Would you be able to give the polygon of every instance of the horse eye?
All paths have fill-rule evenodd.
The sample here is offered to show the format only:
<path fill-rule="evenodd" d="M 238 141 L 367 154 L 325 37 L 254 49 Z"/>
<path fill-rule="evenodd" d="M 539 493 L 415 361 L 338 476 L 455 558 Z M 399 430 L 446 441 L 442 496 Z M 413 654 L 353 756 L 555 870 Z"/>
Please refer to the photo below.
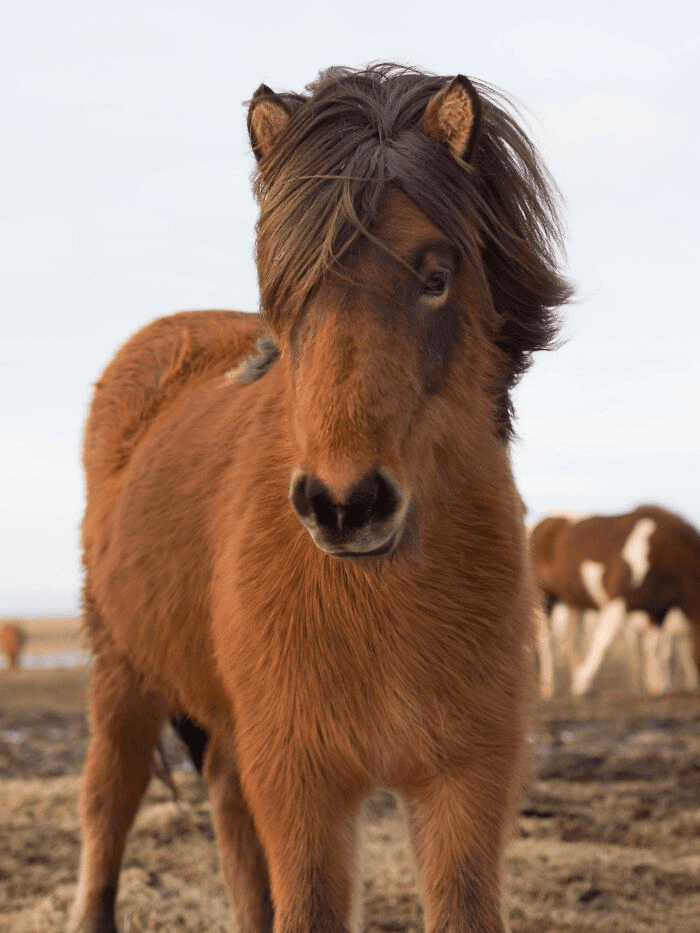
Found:
<path fill-rule="evenodd" d="M 422 286 L 421 290 L 423 295 L 430 298 L 441 297 L 447 290 L 449 282 L 449 276 L 447 272 L 442 270 L 438 270 L 433 272 L 422 280 Z"/>

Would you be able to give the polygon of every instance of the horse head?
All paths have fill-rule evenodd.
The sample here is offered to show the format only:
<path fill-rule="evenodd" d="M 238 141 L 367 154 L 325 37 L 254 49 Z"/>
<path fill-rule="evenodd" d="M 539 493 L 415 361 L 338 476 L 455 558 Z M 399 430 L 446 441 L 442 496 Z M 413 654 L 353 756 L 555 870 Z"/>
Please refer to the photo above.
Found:
<path fill-rule="evenodd" d="M 308 100 L 276 95 L 264 86 L 257 91 L 248 111 L 251 142 L 258 161 L 258 266 L 264 312 L 286 368 L 296 449 L 290 477 L 289 498 L 294 511 L 319 548 L 341 559 L 388 555 L 411 540 L 418 514 L 433 491 L 440 447 L 454 431 L 455 408 L 462 408 L 460 418 L 481 420 L 492 434 L 493 412 L 487 386 L 495 377 L 495 353 L 485 333 L 495 317 L 481 263 L 478 229 L 463 207 L 466 197 L 458 192 L 471 170 L 468 160 L 479 133 L 481 102 L 471 82 L 460 75 L 443 85 L 416 88 L 404 79 L 395 86 L 365 84 L 352 74 L 322 81 Z M 330 120 L 337 124 L 337 134 L 329 133 Z"/>

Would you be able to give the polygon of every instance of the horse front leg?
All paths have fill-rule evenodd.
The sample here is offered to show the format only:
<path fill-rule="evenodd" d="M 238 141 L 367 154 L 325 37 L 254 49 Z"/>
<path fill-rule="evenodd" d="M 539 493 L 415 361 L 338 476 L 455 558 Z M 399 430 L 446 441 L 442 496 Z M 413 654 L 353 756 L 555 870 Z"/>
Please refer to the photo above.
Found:
<path fill-rule="evenodd" d="M 273 933 L 345 933 L 353 912 L 354 855 L 356 843 L 356 824 L 361 802 L 370 787 L 346 786 L 342 788 L 316 771 L 311 762 L 301 762 L 298 769 L 288 760 L 264 776 L 252 777 L 246 774 L 244 783 L 246 794 L 267 860 L 274 913 Z"/>
<path fill-rule="evenodd" d="M 231 736 L 230 744 L 211 738 L 204 759 L 204 771 L 224 876 L 228 886 L 235 916 L 237 933 L 268 933 L 272 930 L 273 914 L 266 860 L 249 808 L 244 798 Z"/>
<path fill-rule="evenodd" d="M 550 617 L 544 607 L 537 606 L 535 610 L 536 638 L 536 647 L 538 660 L 540 697 L 544 700 L 548 700 L 552 698 L 555 692 L 555 672 L 553 642 Z"/>
<path fill-rule="evenodd" d="M 516 793 L 520 786 L 520 768 L 506 763 L 503 758 L 483 763 L 464 769 L 447 772 L 421 784 L 402 789 L 402 797 L 422 891 L 427 933 L 504 933 L 508 928 L 502 913 L 501 900 L 501 860 L 504 847 L 514 823 Z"/>
<path fill-rule="evenodd" d="M 646 612 L 639 610 L 628 612 L 624 633 L 627 644 L 626 653 L 629 660 L 630 672 L 630 683 L 633 690 L 641 694 L 647 691 L 654 693 L 661 692 L 660 680 L 663 676 L 658 653 L 658 628 L 654 626 Z"/>
<path fill-rule="evenodd" d="M 585 659 L 574 670 L 572 680 L 572 693 L 576 696 L 582 696 L 588 692 L 604 660 L 611 645 L 619 631 L 626 617 L 626 604 L 624 599 L 620 597 L 613 600 L 600 611 L 593 634 L 591 646 Z"/>
<path fill-rule="evenodd" d="M 97 658 L 92 674 L 90 699 L 92 739 L 85 768 L 81 804 L 83 843 L 79 884 L 68 930 L 89 933 L 117 933 L 115 906 L 119 874 L 127 836 L 150 780 L 153 754 L 166 713 L 165 705 L 160 698 L 143 690 L 133 670 L 124 659 L 103 655 Z"/>

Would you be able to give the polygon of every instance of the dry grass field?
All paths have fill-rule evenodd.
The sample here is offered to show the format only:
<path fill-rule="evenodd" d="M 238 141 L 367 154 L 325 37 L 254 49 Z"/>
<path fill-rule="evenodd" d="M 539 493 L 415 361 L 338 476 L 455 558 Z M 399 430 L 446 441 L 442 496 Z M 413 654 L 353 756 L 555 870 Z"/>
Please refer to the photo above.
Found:
<path fill-rule="evenodd" d="M 698 933 L 700 922 L 700 695 L 683 694 L 644 699 L 610 688 L 594 699 L 575 702 L 562 698 L 533 708 L 531 729 L 532 771 L 508 854 L 505 884 L 513 933 Z M 50 933 L 64 931 L 76 881 L 79 851 L 79 777 L 89 737 L 84 704 L 89 671 L 84 667 L 67 670 L 0 670 L 0 933 Z M 206 792 L 193 772 L 182 770 L 185 755 L 172 734 L 165 739 L 179 798 L 162 782 L 154 778 L 128 845 L 119 898 L 121 931 L 143 933 L 156 930 L 220 933 L 231 929 L 227 897 L 219 869 Z M 401 815 L 390 796 L 379 791 L 367 804 L 362 825 L 362 876 L 366 929 L 371 933 L 419 933 L 423 925 L 416 884 Z M 35 622 L 33 637 L 51 645 L 81 642 L 76 624 Z"/>

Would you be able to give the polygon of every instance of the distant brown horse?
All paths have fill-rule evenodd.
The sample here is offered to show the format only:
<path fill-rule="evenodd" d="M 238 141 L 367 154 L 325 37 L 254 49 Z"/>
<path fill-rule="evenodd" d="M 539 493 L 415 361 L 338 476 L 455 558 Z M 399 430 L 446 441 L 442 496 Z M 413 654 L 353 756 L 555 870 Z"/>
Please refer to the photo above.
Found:
<path fill-rule="evenodd" d="M 558 271 L 559 231 L 552 188 L 535 152 L 497 94 L 460 76 L 447 79 L 385 65 L 365 71 L 331 70 L 301 95 L 258 89 L 249 108 L 249 130 L 258 165 L 258 267 L 263 313 L 192 312 L 157 320 L 122 347 L 97 385 L 86 430 L 87 507 L 83 524 L 86 627 L 95 653 L 91 706 L 93 735 L 82 796 L 84 852 L 74 923 L 94 932 L 113 933 L 117 883 L 126 836 L 144 794 L 161 725 L 170 710 L 204 731 L 203 762 L 223 866 L 241 933 L 341 933 L 351 911 L 353 827 L 362 799 L 379 783 L 403 797 L 431 931 L 502 931 L 498 867 L 523 777 L 525 717 L 531 686 L 533 591 L 518 496 L 509 465 L 510 390 L 536 350 L 548 346 L 569 287 Z"/>
<path fill-rule="evenodd" d="M 552 516 L 544 519 L 532 529 L 530 540 L 536 578 L 544 594 L 548 612 L 559 601 L 576 612 L 592 609 L 601 610 L 595 625 L 591 645 L 585 657 L 573 671 L 572 690 L 576 695 L 589 690 L 611 644 L 629 613 L 644 613 L 654 626 L 667 628 L 669 639 L 680 629 L 677 614 L 670 616 L 671 610 L 680 610 L 689 622 L 693 659 L 700 672 L 700 533 L 676 514 L 655 506 L 640 506 L 628 514 L 579 518 Z"/>
<path fill-rule="evenodd" d="M 10 669 L 16 669 L 18 665 L 18 660 L 21 650 L 26 639 L 26 635 L 20 626 L 12 622 L 7 622 L 0 627 L 0 651 L 4 652 L 7 656 Z"/>

